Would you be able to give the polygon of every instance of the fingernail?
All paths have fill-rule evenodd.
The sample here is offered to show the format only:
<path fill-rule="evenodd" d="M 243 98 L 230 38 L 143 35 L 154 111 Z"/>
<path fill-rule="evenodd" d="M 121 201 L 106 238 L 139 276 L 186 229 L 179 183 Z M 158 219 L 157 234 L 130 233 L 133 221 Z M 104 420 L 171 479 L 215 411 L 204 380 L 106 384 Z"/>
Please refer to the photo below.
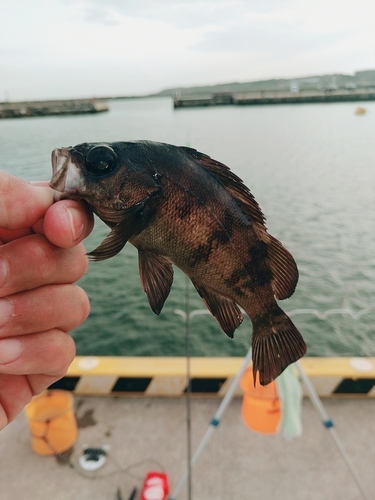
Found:
<path fill-rule="evenodd" d="M 4 327 L 10 320 L 12 316 L 14 311 L 13 307 L 13 303 L 9 299 L 3 298 L 1 299 L 0 300 L 0 328 Z"/>
<path fill-rule="evenodd" d="M 0 258 L 0 287 L 5 282 L 8 274 L 8 264 L 4 259 Z"/>
<path fill-rule="evenodd" d="M 22 344 L 20 340 L 15 338 L 9 338 L 0 341 L 0 364 L 6 364 L 17 360 L 21 356 L 22 352 Z"/>
<path fill-rule="evenodd" d="M 71 232 L 72 230 L 73 241 L 77 240 L 82 235 L 84 228 L 84 224 L 82 221 L 82 215 L 80 211 L 74 208 L 69 207 L 71 208 L 67 208 L 67 212 L 69 216 L 70 222 Z"/>

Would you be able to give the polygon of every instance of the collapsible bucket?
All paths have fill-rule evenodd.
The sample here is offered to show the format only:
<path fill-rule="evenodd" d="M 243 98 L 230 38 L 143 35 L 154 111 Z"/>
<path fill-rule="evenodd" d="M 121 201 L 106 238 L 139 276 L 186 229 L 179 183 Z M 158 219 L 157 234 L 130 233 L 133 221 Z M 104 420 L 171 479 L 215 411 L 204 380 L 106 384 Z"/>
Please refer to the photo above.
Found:
<path fill-rule="evenodd" d="M 240 385 L 244 393 L 243 401 L 241 411 L 242 417 L 247 426 L 258 433 L 271 434 L 276 433 L 281 417 L 281 406 L 277 391 L 276 384 L 274 381 L 266 386 L 261 386 L 257 375 L 256 385 L 254 387 L 253 373 L 251 367 L 244 372 L 240 382 Z"/>
<path fill-rule="evenodd" d="M 69 392 L 61 390 L 50 390 L 34 398 L 26 407 L 25 412 L 29 424 L 32 441 L 32 447 L 35 452 L 40 455 L 55 455 L 66 451 L 72 447 L 78 436 L 78 429 L 73 409 L 73 396 Z"/>

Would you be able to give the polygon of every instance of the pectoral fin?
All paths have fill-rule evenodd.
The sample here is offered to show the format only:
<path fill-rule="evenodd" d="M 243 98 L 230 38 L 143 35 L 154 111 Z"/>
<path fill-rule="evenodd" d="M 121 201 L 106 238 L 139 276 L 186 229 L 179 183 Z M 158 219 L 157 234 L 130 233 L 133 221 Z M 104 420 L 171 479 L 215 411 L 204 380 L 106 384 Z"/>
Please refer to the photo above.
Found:
<path fill-rule="evenodd" d="M 142 212 L 144 208 L 145 199 L 143 201 L 132 206 L 124 211 L 120 212 L 121 216 L 117 213 L 117 218 L 121 220 L 115 225 L 111 224 L 112 230 L 99 246 L 94 250 L 88 253 L 90 260 L 97 261 L 105 260 L 114 256 L 120 252 L 130 238 L 134 235 L 142 231 L 147 223 L 148 219 Z"/>
<path fill-rule="evenodd" d="M 163 307 L 165 301 L 169 294 L 173 279 L 173 271 L 172 264 L 165 258 L 152 253 L 146 252 L 139 250 L 139 270 L 142 287 L 148 298 L 151 309 L 155 314 L 159 315 Z"/>
<path fill-rule="evenodd" d="M 194 285 L 206 306 L 218 322 L 223 331 L 231 338 L 233 338 L 234 332 L 243 321 L 243 316 L 238 306 L 232 301 L 217 294 L 216 294 L 202 286 L 198 285 L 193 282 Z"/>

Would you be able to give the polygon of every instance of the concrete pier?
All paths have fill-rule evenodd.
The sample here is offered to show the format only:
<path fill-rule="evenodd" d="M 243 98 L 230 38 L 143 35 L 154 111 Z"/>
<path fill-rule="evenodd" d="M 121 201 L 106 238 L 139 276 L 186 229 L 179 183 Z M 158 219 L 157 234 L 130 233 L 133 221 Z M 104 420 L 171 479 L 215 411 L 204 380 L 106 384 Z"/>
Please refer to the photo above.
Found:
<path fill-rule="evenodd" d="M 143 480 L 147 472 L 158 469 L 168 473 L 172 495 L 186 469 L 187 453 L 186 358 L 92 357 L 76 357 L 60 387 L 73 392 L 75 401 L 74 410 L 79 430 L 78 439 L 72 448 L 59 457 L 35 455 L 31 447 L 31 435 L 25 411 L 0 433 L 0 470 L 1 500 L 28 498 L 40 500 L 74 500 L 129 499 L 134 486 L 139 490 L 133 500 L 139 500 Z M 274 434 L 261 434 L 247 427 L 242 418 L 242 391 L 239 387 L 211 436 L 192 472 L 192 499 L 197 500 L 255 500 L 261 499 L 294 500 L 374 500 L 374 462 L 375 458 L 374 427 L 375 358 L 304 358 L 300 362 L 318 394 L 324 398 L 322 404 L 328 418 L 322 416 L 310 399 L 305 397 L 302 403 L 302 436 L 287 440 L 281 432 Z M 226 387 L 243 363 L 243 358 L 193 358 L 191 362 L 192 389 L 191 408 L 191 445 L 193 453 L 197 450 L 226 392 Z M 93 472 L 84 472 L 79 463 L 84 448 L 105 448 L 107 460 L 103 467 Z M 175 499 L 187 500 L 187 482 Z M 306 380 L 302 379 L 302 388 L 306 391 Z"/>
<path fill-rule="evenodd" d="M 57 115 L 70 115 L 92 113 L 96 113 L 108 111 L 108 105 L 106 100 L 98 99 L 92 99 L 62 100 L 38 101 L 12 102 L 0 103 L 0 118 L 16 118 L 42 116 Z"/>
<path fill-rule="evenodd" d="M 136 486 L 139 491 L 134 500 L 139 500 L 143 479 L 149 470 L 164 470 L 168 474 L 172 494 L 186 467 L 186 402 L 184 398 L 145 398 L 85 397 L 76 397 L 75 411 L 79 428 L 79 437 L 72 450 L 60 459 L 36 455 L 32 450 L 30 433 L 24 413 L 0 433 L 0 480 L 2 500 L 30 499 L 45 500 L 103 500 L 128 499 Z M 259 434 L 247 428 L 241 417 L 241 398 L 234 398 L 192 472 L 192 499 L 197 500 L 251 500 L 266 499 L 289 500 L 363 500 L 362 495 L 336 445 L 308 399 L 303 400 L 302 419 L 303 435 L 288 441 L 281 434 L 271 435 Z M 350 399 L 324 400 L 325 409 L 333 420 L 344 447 L 359 474 L 365 488 L 372 493 L 375 487 L 374 476 L 375 447 L 374 442 L 374 400 Z M 216 399 L 200 398 L 192 400 L 192 450 L 196 450 L 219 404 Z M 78 463 L 85 447 L 108 447 L 107 460 L 104 467 L 95 472 L 85 473 Z M 176 500 L 184 500 L 188 497 L 185 484 Z"/>
<path fill-rule="evenodd" d="M 241 93 L 220 93 L 209 96 L 200 96 L 185 98 L 174 98 L 174 108 L 223 105 L 252 105 L 287 104 L 316 103 L 349 102 L 358 102 L 375 100 L 375 89 L 373 88 L 351 90 L 341 89 L 331 91 L 323 90 L 317 90 L 313 91 L 309 90 L 292 93 L 288 91 L 265 91 Z"/>

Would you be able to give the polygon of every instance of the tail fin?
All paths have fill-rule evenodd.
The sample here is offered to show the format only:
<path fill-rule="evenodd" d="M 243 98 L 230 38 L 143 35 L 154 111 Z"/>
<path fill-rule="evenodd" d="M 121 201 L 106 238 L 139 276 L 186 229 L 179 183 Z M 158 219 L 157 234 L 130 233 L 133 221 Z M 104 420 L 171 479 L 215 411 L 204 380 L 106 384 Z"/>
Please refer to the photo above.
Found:
<path fill-rule="evenodd" d="M 261 385 L 267 385 L 280 375 L 287 366 L 301 358 L 306 352 L 306 345 L 301 335 L 295 326 L 286 314 L 278 307 L 272 319 L 272 325 L 269 319 L 262 318 L 262 321 L 253 323 L 252 351 L 254 383 L 258 371 Z"/>

